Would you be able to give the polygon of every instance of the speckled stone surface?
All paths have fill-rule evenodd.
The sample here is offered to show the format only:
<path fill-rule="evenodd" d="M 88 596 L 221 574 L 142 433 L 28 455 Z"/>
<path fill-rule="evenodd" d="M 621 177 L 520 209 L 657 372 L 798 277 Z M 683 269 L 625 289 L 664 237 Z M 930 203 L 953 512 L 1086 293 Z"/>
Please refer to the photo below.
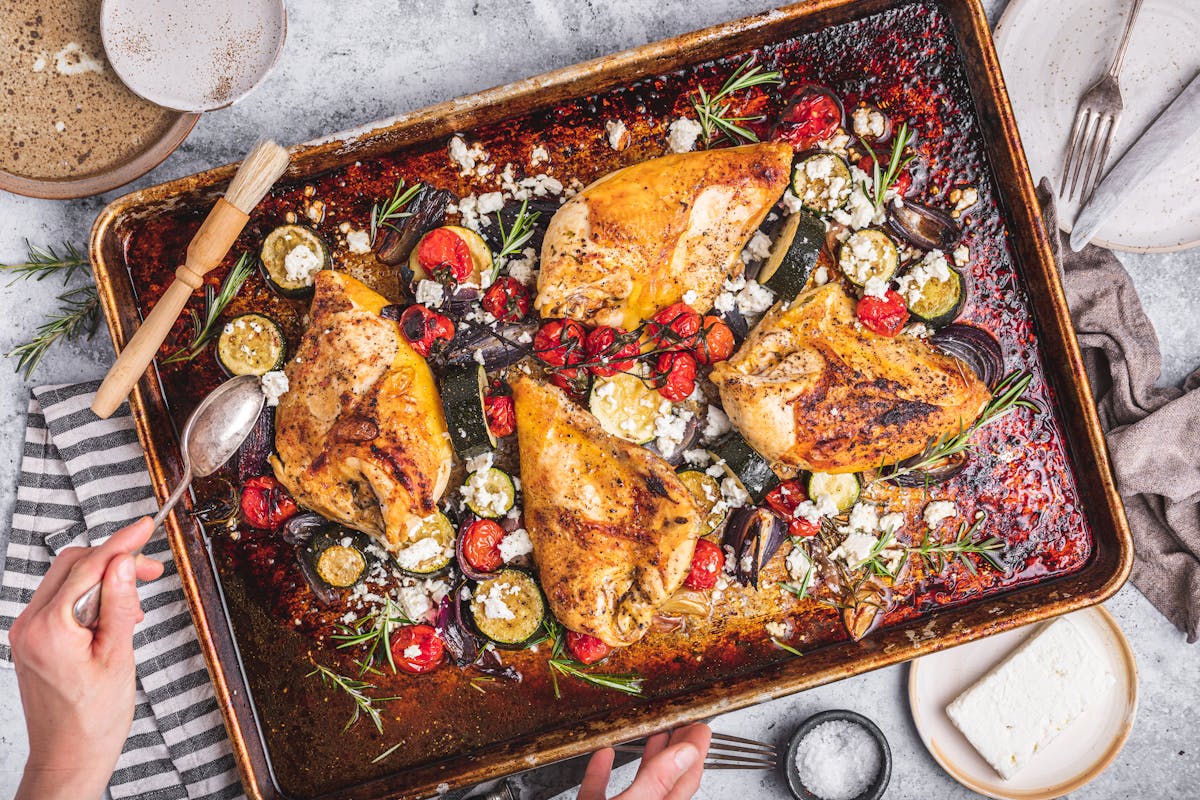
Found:
<path fill-rule="evenodd" d="M 306 0 L 289 2 L 289 36 L 277 70 L 258 91 L 234 107 L 205 115 L 183 148 L 128 190 L 167 180 L 238 158 L 263 134 L 294 143 L 480 89 L 772 7 L 774 0 L 656 0 L 418 0 L 332 4 Z M 1131 641 L 1138 660 L 1141 696 L 1136 726 L 1122 753 L 1100 778 L 1072 796 L 1080 798 L 1195 798 L 1200 781 L 1200 654 L 1130 586 L 1107 603 Z M 907 667 L 897 666 L 731 714 L 715 723 L 723 731 L 782 743 L 806 715 L 825 708 L 847 707 L 873 718 L 888 736 L 896 759 L 888 799 L 948 800 L 975 796 L 949 779 L 925 751 L 911 723 L 906 695 Z M 1186 253 L 1150 256 L 1122 255 L 1162 340 L 1165 382 L 1176 382 L 1200 364 L 1200 316 L 1196 312 L 1200 249 Z M 0 193 L 0 263 L 20 260 L 26 238 L 38 244 L 70 241 L 83 245 L 96 213 L 121 191 L 73 202 L 38 201 Z M 29 385 L 0 363 L 0 421 L 6 434 L 0 444 L 0 519 L 10 519 Z M 48 281 L 0 288 L 0 352 L 23 341 L 53 306 L 58 286 Z M 27 748 L 14 673 L 0 669 L 0 798 L 14 794 Z M 67 382 L 101 377 L 113 355 L 104 332 L 93 340 L 54 349 L 33 379 L 38 383 Z M 785 785 L 773 773 L 708 772 L 698 797 L 789 797 Z M 549 775 L 521 777 L 525 797 L 546 797 Z M 985 2 L 994 20 L 1004 6 L 1003 0 Z"/>

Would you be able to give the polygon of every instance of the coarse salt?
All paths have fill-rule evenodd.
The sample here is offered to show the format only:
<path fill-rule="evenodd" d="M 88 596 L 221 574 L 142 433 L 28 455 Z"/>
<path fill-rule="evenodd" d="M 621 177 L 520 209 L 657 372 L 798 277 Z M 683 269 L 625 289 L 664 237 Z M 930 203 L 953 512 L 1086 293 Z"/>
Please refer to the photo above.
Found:
<path fill-rule="evenodd" d="M 802 738 L 797 749 L 795 761 L 801 783 L 812 793 L 824 800 L 852 800 L 865 792 L 880 773 L 881 755 L 878 745 L 867 730 L 857 723 L 844 720 L 831 720 L 817 725 Z"/>

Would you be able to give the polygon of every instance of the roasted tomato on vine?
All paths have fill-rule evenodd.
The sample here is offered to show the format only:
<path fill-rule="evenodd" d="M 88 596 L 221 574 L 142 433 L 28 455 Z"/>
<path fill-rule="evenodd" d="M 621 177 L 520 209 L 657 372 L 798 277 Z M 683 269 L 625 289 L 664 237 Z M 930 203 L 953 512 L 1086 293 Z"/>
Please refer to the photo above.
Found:
<path fill-rule="evenodd" d="M 706 539 L 699 539 L 696 544 L 689 573 L 684 582 L 685 587 L 695 590 L 706 590 L 714 588 L 724 568 L 724 554 L 720 546 Z"/>
<path fill-rule="evenodd" d="M 611 377 L 617 373 L 633 370 L 635 359 L 641 354 L 637 335 L 615 327 L 598 327 L 588 333 L 585 343 L 586 359 L 593 374 L 603 377 Z"/>
<path fill-rule="evenodd" d="M 504 276 L 499 278 L 488 288 L 483 297 L 482 304 L 485 310 L 502 322 L 518 322 L 528 315 L 532 302 L 529 289 L 513 277 Z"/>
<path fill-rule="evenodd" d="M 478 519 L 470 523 L 461 531 L 463 556 L 470 562 L 469 566 L 478 572 L 487 573 L 495 571 L 504 563 L 500 549 L 500 544 L 506 533 L 503 527 L 493 519 Z"/>
<path fill-rule="evenodd" d="M 273 530 L 297 513 L 299 507 L 275 477 L 265 475 L 251 478 L 247 481 L 243 489 L 240 502 L 243 519 L 253 527 L 265 530 Z"/>
<path fill-rule="evenodd" d="M 819 87 L 811 86 L 802 90 L 784 109 L 776 126 L 773 139 L 789 142 L 798 151 L 808 150 L 821 141 L 828 139 L 834 135 L 843 122 L 843 111 L 839 102 L 831 93 Z"/>
<path fill-rule="evenodd" d="M 432 626 L 421 624 L 404 626 L 391 633 L 391 652 L 393 661 L 398 668 L 410 674 L 420 674 L 429 672 L 435 669 L 444 661 L 445 645 Z"/>
<path fill-rule="evenodd" d="M 683 401 L 695 391 L 696 383 L 697 361 L 691 353 L 680 351 L 661 353 L 657 358 L 655 370 L 656 382 L 659 393 L 665 398 L 673 402 Z"/>
<path fill-rule="evenodd" d="M 765 500 L 768 507 L 777 513 L 788 525 L 789 535 L 800 538 L 810 537 L 816 534 L 819 529 L 817 525 L 798 515 L 795 511 L 799 505 L 809 499 L 803 482 L 798 479 L 790 479 L 779 484 L 766 495 Z"/>
<path fill-rule="evenodd" d="M 586 665 L 594 664 L 606 658 L 611 652 L 612 648 L 599 638 L 586 634 L 567 630 L 566 637 L 566 644 L 567 648 L 576 660 Z"/>
<path fill-rule="evenodd" d="M 424 357 L 428 358 L 437 346 L 453 339 L 455 328 L 453 322 L 448 318 L 422 305 L 417 304 L 408 307 L 401 315 L 399 321 L 400 328 L 405 338 L 413 348 Z"/>
<path fill-rule="evenodd" d="M 587 377 L 586 369 L 571 367 L 586 361 L 586 338 L 587 332 L 583 325 L 572 319 L 556 319 L 545 322 L 534 337 L 534 351 L 538 358 L 551 367 L 559 368 L 551 370 L 551 382 L 570 393 L 577 396 L 586 391 Z"/>
<path fill-rule="evenodd" d="M 470 278 L 474 269 L 474 264 L 469 246 L 463 238 L 450 228 L 442 227 L 428 232 L 419 242 L 416 249 L 417 262 L 429 275 L 444 282 L 462 283 Z"/>
<path fill-rule="evenodd" d="M 646 325 L 646 334 L 658 349 L 690 349 L 694 344 L 701 325 L 701 316 L 686 303 L 680 302 L 669 306 L 655 313 Z"/>
<path fill-rule="evenodd" d="M 499 438 L 507 437 L 513 434 L 515 430 L 515 404 L 511 395 L 489 394 L 485 396 L 484 404 L 485 414 L 488 427 L 493 435 Z"/>
<path fill-rule="evenodd" d="M 728 359 L 732 354 L 735 345 L 733 333 L 727 324 L 718 317 L 709 315 L 703 318 L 695 349 L 696 358 L 703 364 L 712 364 Z"/>
<path fill-rule="evenodd" d="M 868 294 L 858 301 L 856 313 L 858 319 L 864 327 L 879 335 L 890 337 L 897 335 L 907 322 L 909 317 L 909 312 L 902 297 L 894 290 L 888 288 L 885 297 L 881 298 Z"/>

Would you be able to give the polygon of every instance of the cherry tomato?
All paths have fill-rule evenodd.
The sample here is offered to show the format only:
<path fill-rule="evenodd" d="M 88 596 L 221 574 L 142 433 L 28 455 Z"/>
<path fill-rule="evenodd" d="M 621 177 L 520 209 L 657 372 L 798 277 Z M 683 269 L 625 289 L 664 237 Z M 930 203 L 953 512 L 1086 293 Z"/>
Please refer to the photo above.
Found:
<path fill-rule="evenodd" d="M 836 99 L 825 90 L 815 87 L 809 87 L 796 96 L 783 111 L 779 122 L 776 126 L 773 138 L 791 143 L 797 151 L 809 150 L 820 141 L 828 139 L 836 133 L 842 122 L 842 110 Z"/>
<path fill-rule="evenodd" d="M 272 476 L 265 475 L 250 478 L 244 486 L 240 503 L 243 518 L 253 527 L 266 530 L 272 530 L 297 513 L 297 505 L 277 479 Z"/>
<path fill-rule="evenodd" d="M 505 276 L 500 278 L 488 288 L 483 297 L 482 304 L 485 310 L 502 322 L 516 322 L 522 320 L 529 312 L 532 303 L 529 289 L 519 281 L 509 276 Z"/>
<path fill-rule="evenodd" d="M 500 550 L 500 544 L 506 533 L 503 527 L 492 519 L 478 519 L 467 525 L 460 533 L 462 537 L 462 551 L 470 566 L 479 572 L 490 573 L 502 566 L 503 560 Z"/>
<path fill-rule="evenodd" d="M 864 327 L 881 336 L 892 337 L 898 334 L 908 321 L 909 313 L 902 297 L 894 290 L 888 289 L 884 298 L 867 295 L 858 301 L 856 312 L 858 319 Z"/>
<path fill-rule="evenodd" d="M 594 375 L 605 377 L 610 377 L 618 372 L 633 370 L 636 358 L 641 354 L 637 335 L 612 327 L 599 327 L 588 333 L 585 343 L 586 358 Z"/>
<path fill-rule="evenodd" d="M 791 479 L 781 483 L 769 492 L 765 498 L 766 504 L 787 522 L 790 536 L 804 538 L 815 535 L 819 529 L 817 525 L 796 514 L 796 509 L 800 504 L 809 499 L 806 490 L 802 481 L 798 479 Z"/>
<path fill-rule="evenodd" d="M 898 173 L 891 186 L 900 196 L 905 196 L 912 187 L 913 177 L 909 169 L 905 168 Z M 856 166 L 870 177 L 873 173 L 876 155 L 869 153 L 858 160 Z M 891 156 L 881 159 L 880 164 L 881 172 L 886 170 Z"/>
<path fill-rule="evenodd" d="M 445 645 L 432 626 L 420 624 L 405 626 L 397 629 L 391 636 L 391 649 L 393 661 L 397 667 L 411 674 L 421 674 L 434 670 L 444 661 Z"/>
<path fill-rule="evenodd" d="M 595 664 L 608 656 L 613 649 L 600 639 L 590 635 L 567 630 L 566 637 L 566 646 L 576 660 L 586 665 Z"/>
<path fill-rule="evenodd" d="M 586 338 L 587 332 L 583 325 L 572 319 L 556 319 L 545 323 L 538 331 L 534 338 L 534 351 L 538 358 L 552 367 L 567 367 L 551 370 L 551 382 L 574 396 L 581 396 L 587 389 L 587 371 L 582 368 L 571 368 L 571 365 L 582 363 L 586 358 Z"/>
<path fill-rule="evenodd" d="M 484 406 L 487 423 L 489 428 L 494 436 L 501 438 L 511 435 L 515 430 L 515 405 L 512 396 L 490 394 L 485 397 Z"/>
<path fill-rule="evenodd" d="M 454 336 L 454 324 L 450 319 L 420 304 L 410 306 L 400 315 L 399 324 L 405 338 L 413 348 L 424 357 L 428 358 L 435 348 L 445 342 L 449 342 Z"/>
<path fill-rule="evenodd" d="M 450 278 L 457 284 L 469 279 L 474 269 L 474 264 L 469 247 L 462 237 L 448 228 L 443 227 L 434 229 L 421 238 L 417 246 L 417 259 L 419 264 L 428 274 L 436 279 Z"/>
<path fill-rule="evenodd" d="M 692 347 L 701 326 L 701 316 L 687 304 L 680 301 L 655 313 L 646 327 L 647 334 L 658 348 L 688 349 Z"/>
<path fill-rule="evenodd" d="M 695 356 L 700 363 L 711 364 L 728 359 L 732 354 L 735 343 L 733 333 L 726 323 L 717 317 L 709 315 L 703 318 L 695 350 Z"/>
<path fill-rule="evenodd" d="M 716 584 L 724 567 L 725 558 L 721 547 L 706 539 L 701 539 L 697 541 L 689 573 L 684 582 L 685 587 L 695 590 L 705 590 L 712 589 Z"/>
<path fill-rule="evenodd" d="M 661 353 L 656 362 L 656 374 L 658 378 L 658 391 L 665 398 L 674 402 L 685 400 L 695 390 L 697 363 L 695 357 L 686 351 Z"/>

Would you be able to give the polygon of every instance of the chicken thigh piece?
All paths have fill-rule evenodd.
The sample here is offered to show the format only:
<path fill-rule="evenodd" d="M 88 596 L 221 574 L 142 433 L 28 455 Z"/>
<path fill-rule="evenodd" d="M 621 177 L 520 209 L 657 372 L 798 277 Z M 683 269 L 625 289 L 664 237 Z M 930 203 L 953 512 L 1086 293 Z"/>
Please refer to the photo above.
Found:
<path fill-rule="evenodd" d="M 561 390 L 523 375 L 513 382 L 516 411 L 525 524 L 533 544 L 533 557 L 551 610 L 568 629 L 594 636 L 615 647 L 630 645 L 646 634 L 656 610 L 680 587 L 688 574 L 701 520 L 697 504 L 668 463 L 646 449 L 606 433 L 590 413 L 571 402 Z"/>
<path fill-rule="evenodd" d="M 969 426 L 976 420 L 991 396 L 987 388 L 965 364 L 913 336 L 882 337 L 856 324 L 855 301 L 836 283 L 803 292 L 787 307 L 776 305 L 763 318 L 731 359 L 716 366 L 710 376 L 719 389 L 722 404 L 734 427 L 755 450 L 774 463 L 797 469 L 834 473 L 857 472 L 900 461 L 921 452 L 931 440 Z"/>
<path fill-rule="evenodd" d="M 788 185 L 793 149 L 785 143 L 761 143 L 737 147 L 669 155 L 633 165 L 599 178 L 564 204 L 551 220 L 543 242 L 536 306 L 543 318 L 570 317 L 589 325 L 619 326 L 630 330 L 659 310 L 682 300 L 689 291 L 689 304 L 701 314 L 711 308 L 726 279 L 742 273 L 741 251 Z"/>
<path fill-rule="evenodd" d="M 348 527 L 368 533 L 393 553 L 405 547 L 421 519 L 433 514 L 450 476 L 453 454 L 434 377 L 426 361 L 406 342 L 396 322 L 379 315 L 387 300 L 357 280 L 335 271 L 321 271 L 316 276 L 310 323 L 293 358 L 285 368 L 290 389 L 281 397 L 276 416 L 276 453 L 271 462 L 276 476 L 300 504 Z"/>

